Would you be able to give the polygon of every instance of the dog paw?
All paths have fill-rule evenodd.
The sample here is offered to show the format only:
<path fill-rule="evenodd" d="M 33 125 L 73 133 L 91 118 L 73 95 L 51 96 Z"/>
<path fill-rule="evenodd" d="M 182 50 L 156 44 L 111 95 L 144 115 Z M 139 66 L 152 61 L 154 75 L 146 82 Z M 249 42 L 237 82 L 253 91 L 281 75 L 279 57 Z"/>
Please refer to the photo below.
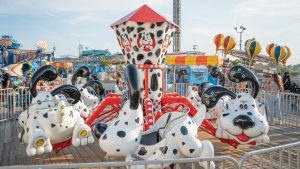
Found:
<path fill-rule="evenodd" d="M 75 146 L 86 145 L 90 143 L 93 143 L 94 141 L 94 140 L 90 127 L 85 124 L 83 124 L 80 126 L 75 128 L 73 132 L 72 143 Z"/>

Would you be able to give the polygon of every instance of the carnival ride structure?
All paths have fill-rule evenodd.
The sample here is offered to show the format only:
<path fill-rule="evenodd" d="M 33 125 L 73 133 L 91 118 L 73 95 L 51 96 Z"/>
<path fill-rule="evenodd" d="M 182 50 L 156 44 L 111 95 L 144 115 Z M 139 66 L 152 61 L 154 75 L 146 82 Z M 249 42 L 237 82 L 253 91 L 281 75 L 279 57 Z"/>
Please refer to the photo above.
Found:
<path fill-rule="evenodd" d="M 52 67 L 48 65 L 37 71 L 32 85 L 31 92 L 34 97 L 32 105 L 27 111 L 22 113 L 19 119 L 20 124 L 24 127 L 23 140 L 28 142 L 29 151 L 28 155 L 40 154 L 44 152 L 41 147 L 48 146 L 45 152 L 49 152 L 51 143 L 54 151 L 58 151 L 72 144 L 76 146 L 93 142 L 90 127 L 94 128 L 95 134 L 99 139 L 99 147 L 106 152 L 108 156 L 122 156 L 129 160 L 149 160 L 188 157 L 211 157 L 215 154 L 212 144 L 208 141 L 199 141 L 197 135 L 199 126 L 223 142 L 236 147 L 240 144 L 253 144 L 267 134 L 268 127 L 267 122 L 262 119 L 254 99 L 258 92 L 258 85 L 255 80 L 255 76 L 247 69 L 243 67 L 233 67 L 231 78 L 234 82 L 251 81 L 255 84 L 252 95 L 244 93 L 238 94 L 230 93 L 224 88 L 217 86 L 210 87 L 206 90 L 199 87 L 202 104 L 200 104 L 200 99 L 193 101 L 174 93 L 164 93 L 164 76 L 167 49 L 178 26 L 169 21 L 145 5 L 111 25 L 115 31 L 127 64 L 126 71 L 129 93 L 129 100 L 123 99 L 122 94 L 114 93 L 107 94 L 105 98 L 101 101 L 94 112 L 84 120 L 72 105 L 78 102 L 83 94 L 74 86 L 67 86 L 55 89 L 51 92 L 35 92 L 35 85 L 38 80 L 50 81 L 56 78 L 57 71 Z M 217 104 L 220 98 L 226 94 L 233 97 L 228 101 L 223 102 L 233 107 L 226 106 L 220 114 L 220 123 L 233 123 L 232 128 L 226 137 L 218 137 L 219 129 L 214 127 L 210 120 L 205 119 L 206 107 L 211 108 Z M 74 74 L 74 83 L 77 77 L 88 77 L 88 68 L 80 68 Z M 36 132 L 31 132 L 37 123 L 42 125 L 42 129 L 35 128 L 34 131 L 45 131 L 41 142 L 36 136 Z M 75 101 L 69 103 L 61 101 L 71 98 Z M 72 111 L 73 116 L 66 115 Z M 261 131 L 260 135 L 252 134 Z M 45 116 L 52 118 L 46 120 Z M 34 109 L 40 109 L 37 113 Z M 26 113 L 29 117 L 26 121 Z M 69 131 L 64 125 L 68 125 Z M 55 141 L 50 140 L 53 136 Z M 212 162 L 211 168 L 215 167 Z M 55 108 L 50 110 L 49 106 Z"/>

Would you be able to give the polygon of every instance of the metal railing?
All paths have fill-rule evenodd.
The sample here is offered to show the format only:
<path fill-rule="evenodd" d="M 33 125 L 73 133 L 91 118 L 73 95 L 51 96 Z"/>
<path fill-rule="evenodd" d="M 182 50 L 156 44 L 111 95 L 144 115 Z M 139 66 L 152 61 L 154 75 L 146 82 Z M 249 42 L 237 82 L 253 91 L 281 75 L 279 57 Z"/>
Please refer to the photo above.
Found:
<path fill-rule="evenodd" d="M 294 168 L 295 169 L 299 169 L 300 167 L 300 142 L 294 142 L 296 143 L 292 143 L 284 145 L 277 146 L 269 148 L 262 149 L 249 152 L 247 152 L 241 157 L 239 161 L 239 165 L 241 169 L 250 168 L 248 169 L 257 168 L 269 168 L 290 169 Z"/>
<path fill-rule="evenodd" d="M 215 156 L 217 157 L 207 158 L 187 158 L 181 159 L 159 160 L 136 161 L 120 162 L 106 162 L 88 163 L 84 163 L 62 164 L 56 164 L 38 165 L 34 165 L 10 166 L 0 167 L 0 169 L 24 169 L 22 168 L 31 169 L 55 169 L 78 168 L 88 168 L 103 167 L 110 168 L 121 167 L 134 168 L 136 167 L 148 169 L 155 167 L 156 168 L 160 168 L 162 169 L 171 164 L 173 164 L 176 169 L 183 168 L 189 168 L 196 169 L 200 168 L 200 167 L 199 163 L 204 164 L 204 168 L 208 168 L 212 167 L 210 162 L 214 162 L 216 164 L 216 168 L 225 169 L 238 169 L 239 167 L 238 162 L 234 159 L 232 157 L 226 156 Z"/>

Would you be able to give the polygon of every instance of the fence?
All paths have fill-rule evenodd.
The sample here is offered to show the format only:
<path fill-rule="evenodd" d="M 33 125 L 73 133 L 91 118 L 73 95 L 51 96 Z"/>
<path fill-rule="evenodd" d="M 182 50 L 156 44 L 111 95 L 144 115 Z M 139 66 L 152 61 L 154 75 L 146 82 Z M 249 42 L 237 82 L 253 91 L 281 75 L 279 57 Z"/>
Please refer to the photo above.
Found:
<path fill-rule="evenodd" d="M 255 168 L 276 168 L 283 169 L 281 168 L 290 169 L 299 169 L 300 167 L 300 142 L 294 142 L 296 143 L 292 143 L 264 149 L 247 152 L 241 157 L 239 161 L 239 165 L 241 169 L 248 168 L 250 169 Z"/>
<path fill-rule="evenodd" d="M 125 167 L 129 168 L 133 168 L 137 167 L 146 169 L 151 168 L 154 166 L 157 168 L 161 168 L 162 169 L 167 166 L 171 164 L 173 164 L 176 169 L 183 168 L 189 168 L 196 169 L 200 168 L 199 163 L 203 164 L 205 168 L 210 168 L 211 164 L 210 162 L 214 162 L 216 164 L 216 168 L 225 169 L 237 169 L 239 168 L 238 163 L 236 160 L 231 157 L 227 156 L 216 156 L 218 157 L 206 158 L 187 158 L 183 159 L 161 160 L 138 161 L 126 162 L 104 162 L 90 163 L 58 164 L 37 165 L 19 166 L 10 166 L 0 167 L 0 169 L 24 169 L 22 168 L 31 169 L 56 169 L 61 168 L 59 169 L 72 168 L 89 168 L 102 167 L 111 168 L 120 167 L 125 168 Z"/>

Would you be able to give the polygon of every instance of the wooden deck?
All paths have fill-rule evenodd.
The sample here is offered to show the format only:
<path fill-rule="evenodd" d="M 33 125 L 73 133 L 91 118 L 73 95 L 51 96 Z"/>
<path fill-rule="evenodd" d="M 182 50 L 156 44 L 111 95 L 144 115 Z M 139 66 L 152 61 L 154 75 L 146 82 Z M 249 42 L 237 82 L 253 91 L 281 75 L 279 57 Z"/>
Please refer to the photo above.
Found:
<path fill-rule="evenodd" d="M 98 162 L 107 161 L 104 157 L 104 153 L 100 150 L 97 140 L 95 143 L 80 147 L 75 147 L 71 146 L 58 153 L 53 152 L 38 156 L 32 157 L 27 157 L 25 152 L 26 146 L 25 144 L 19 142 L 17 136 L 21 129 L 18 123 L 14 120 L 7 120 L 9 121 L 0 122 L 0 129 L 1 133 L 0 140 L 0 166 L 17 165 L 49 164 L 58 164 L 75 163 L 94 162 Z M 261 144 L 257 146 L 241 146 L 237 149 L 234 148 L 225 144 L 221 143 L 215 138 L 204 132 L 199 131 L 199 135 L 201 140 L 209 140 L 213 142 L 215 149 L 215 154 L 219 156 L 220 155 L 230 155 L 238 160 L 244 152 L 273 146 L 280 145 L 293 142 L 300 141 L 300 132 L 299 128 L 295 129 L 291 128 L 287 128 L 276 126 L 271 126 L 269 134 L 272 143 L 266 144 Z M 123 159 L 111 159 L 114 161 Z"/>

